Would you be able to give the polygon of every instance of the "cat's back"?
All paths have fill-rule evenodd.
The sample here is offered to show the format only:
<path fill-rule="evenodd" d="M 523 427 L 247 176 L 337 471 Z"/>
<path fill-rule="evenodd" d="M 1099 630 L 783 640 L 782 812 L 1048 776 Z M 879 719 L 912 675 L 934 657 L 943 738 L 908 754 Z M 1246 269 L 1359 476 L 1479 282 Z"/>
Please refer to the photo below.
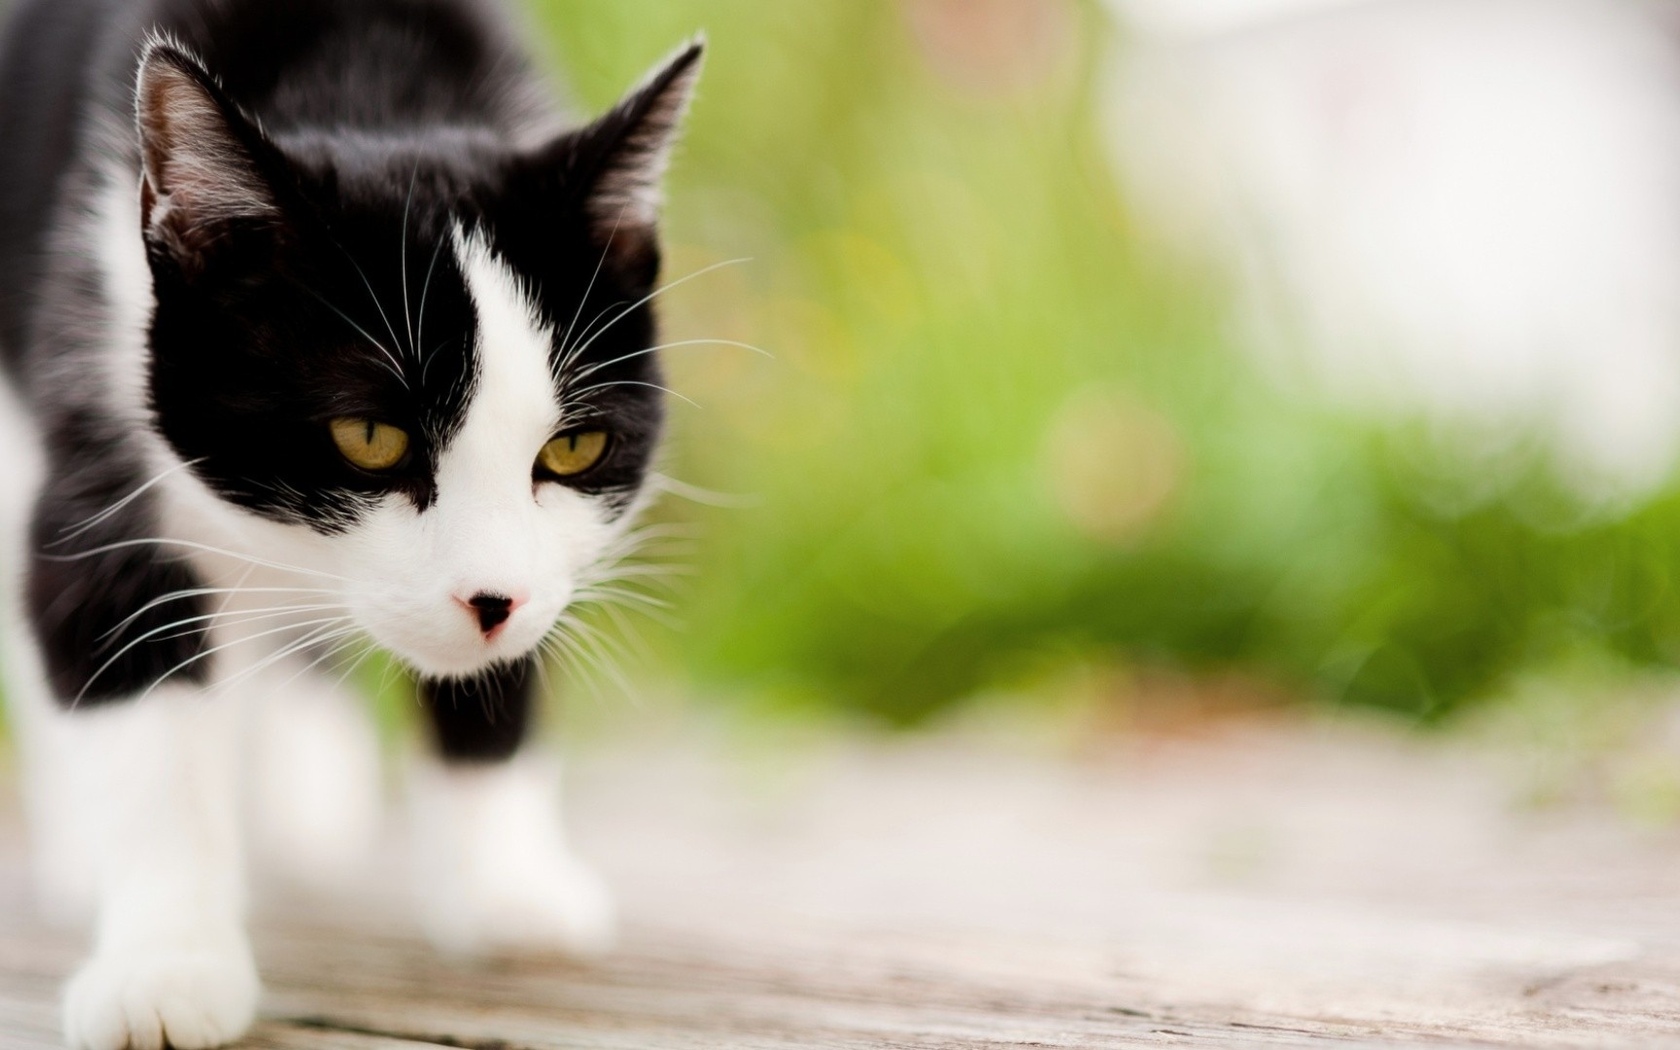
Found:
<path fill-rule="evenodd" d="M 92 94 L 91 57 L 102 35 L 123 16 L 121 0 L 23 0 L 11 6 L 0 42 L 0 353 L 12 365 L 23 351 L 28 308 L 45 265 L 46 235 L 64 177 L 80 141 Z"/>
<path fill-rule="evenodd" d="M 524 52 L 508 26 L 502 5 L 473 0 L 152 0 L 154 25 L 171 34 L 202 59 L 234 100 L 260 120 L 266 132 L 282 135 L 297 129 L 400 132 L 447 123 L 503 128 L 522 116 L 533 84 Z"/>

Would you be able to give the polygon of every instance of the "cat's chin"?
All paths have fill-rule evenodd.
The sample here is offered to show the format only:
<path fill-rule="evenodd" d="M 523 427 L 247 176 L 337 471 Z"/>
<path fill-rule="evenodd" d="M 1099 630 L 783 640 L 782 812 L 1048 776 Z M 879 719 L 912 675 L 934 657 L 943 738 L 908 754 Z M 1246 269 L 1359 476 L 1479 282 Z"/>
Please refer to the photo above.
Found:
<path fill-rule="evenodd" d="M 539 648 L 537 641 L 526 645 L 480 645 L 477 653 L 454 655 L 434 649 L 427 650 L 404 646 L 385 644 L 385 648 L 405 664 L 418 676 L 436 680 L 462 680 L 474 678 L 500 668 L 515 664 L 533 655 Z"/>

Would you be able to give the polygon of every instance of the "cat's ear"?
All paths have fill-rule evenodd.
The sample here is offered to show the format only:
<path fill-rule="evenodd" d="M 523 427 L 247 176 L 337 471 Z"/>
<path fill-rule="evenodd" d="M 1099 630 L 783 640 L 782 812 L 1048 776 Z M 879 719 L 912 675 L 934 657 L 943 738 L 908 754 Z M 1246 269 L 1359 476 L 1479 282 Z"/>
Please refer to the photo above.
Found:
<path fill-rule="evenodd" d="M 658 267 L 657 225 L 663 200 L 662 182 L 701 68 L 706 41 L 698 36 L 653 71 L 608 112 L 580 130 L 567 133 L 543 149 L 538 162 L 563 177 L 566 196 L 574 208 L 580 208 L 591 239 L 606 253 L 607 261 L 628 278 L 652 282 Z"/>
<path fill-rule="evenodd" d="M 142 173 L 141 208 L 146 237 L 162 245 L 184 265 L 193 270 L 235 224 L 270 224 L 280 219 L 280 207 L 257 158 L 268 150 L 260 131 L 242 115 L 193 55 L 167 41 L 153 40 L 143 54 L 135 93 Z"/>

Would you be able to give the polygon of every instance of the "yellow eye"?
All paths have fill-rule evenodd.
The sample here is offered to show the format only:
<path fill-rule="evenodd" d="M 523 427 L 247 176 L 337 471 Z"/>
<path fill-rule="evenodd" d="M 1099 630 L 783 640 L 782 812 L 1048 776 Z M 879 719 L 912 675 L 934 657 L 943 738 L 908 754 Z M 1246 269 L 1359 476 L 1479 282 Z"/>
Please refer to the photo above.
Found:
<path fill-rule="evenodd" d="M 335 443 L 345 458 L 357 467 L 370 471 L 384 471 L 397 466 L 407 453 L 410 442 L 409 435 L 398 427 L 359 417 L 341 417 L 330 421 L 330 430 Z"/>
<path fill-rule="evenodd" d="M 540 467 L 557 476 L 568 477 L 579 475 L 596 465 L 605 453 L 609 438 L 605 431 L 584 431 L 562 435 L 549 441 L 540 452 L 538 462 Z"/>

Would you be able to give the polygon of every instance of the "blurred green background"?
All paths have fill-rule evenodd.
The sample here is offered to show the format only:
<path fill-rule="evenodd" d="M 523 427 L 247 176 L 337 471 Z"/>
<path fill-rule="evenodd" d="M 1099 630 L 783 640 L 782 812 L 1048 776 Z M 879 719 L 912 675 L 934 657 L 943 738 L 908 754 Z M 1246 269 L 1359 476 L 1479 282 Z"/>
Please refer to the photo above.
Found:
<path fill-rule="evenodd" d="M 1098 95 L 1119 34 L 1094 4 L 1044 2 L 1057 16 L 1022 26 L 969 17 L 989 5 L 910 0 L 664 0 L 658 4 L 535 0 L 532 12 L 581 108 L 602 108 L 666 51 L 700 28 L 710 35 L 708 67 L 669 189 L 667 280 L 739 257 L 666 296 L 666 338 L 753 343 L 773 358 L 724 345 L 680 347 L 667 355 L 671 384 L 699 406 L 676 403 L 666 472 L 703 498 L 667 496 L 655 515 L 666 535 L 694 533 L 671 580 L 636 583 L 672 602 L 649 621 L 614 606 L 594 616 L 596 630 L 640 636 L 615 661 L 631 680 L 680 679 L 707 693 L 793 710 L 844 710 L 896 725 L 914 724 L 981 694 L 1039 689 L 1089 666 L 1253 683 L 1255 690 L 1436 719 L 1538 670 L 1669 666 L 1680 653 L 1680 491 L 1606 509 L 1578 506 L 1537 455 L 1494 485 L 1419 428 L 1375 424 L 1282 392 L 1230 343 L 1230 293 L 1218 275 L 1172 263 L 1141 233 L 1103 136 Z"/>

